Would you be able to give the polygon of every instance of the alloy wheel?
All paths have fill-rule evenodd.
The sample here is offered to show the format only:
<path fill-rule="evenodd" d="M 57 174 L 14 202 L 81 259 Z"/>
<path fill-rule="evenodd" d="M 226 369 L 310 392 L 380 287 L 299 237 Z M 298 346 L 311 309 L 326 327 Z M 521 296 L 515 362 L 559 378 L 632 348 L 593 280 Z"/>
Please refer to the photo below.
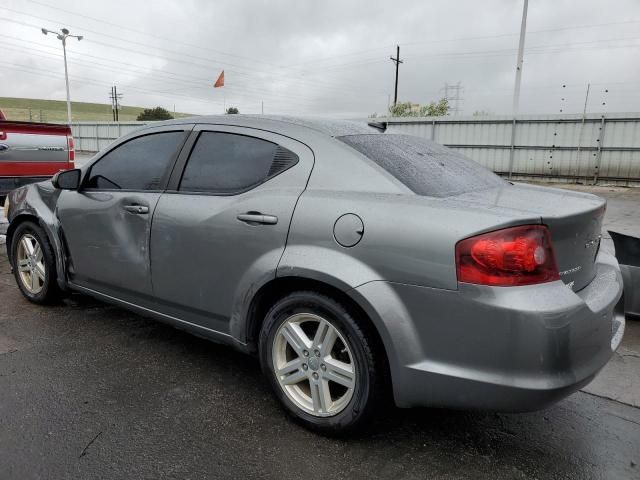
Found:
<path fill-rule="evenodd" d="M 351 348 L 345 339 L 333 324 L 326 319 L 312 313 L 298 313 L 287 318 L 278 329 L 273 341 L 272 358 L 274 370 L 278 383 L 288 397 L 295 405 L 311 415 L 322 417 L 334 416 L 344 410 L 352 398 L 356 384 L 356 368 Z"/>
<path fill-rule="evenodd" d="M 46 275 L 46 268 L 42 248 L 38 240 L 33 235 L 26 233 L 20 239 L 16 254 L 16 267 L 19 273 L 19 277 L 25 289 L 30 293 L 36 295 L 41 292 L 44 287 Z"/>

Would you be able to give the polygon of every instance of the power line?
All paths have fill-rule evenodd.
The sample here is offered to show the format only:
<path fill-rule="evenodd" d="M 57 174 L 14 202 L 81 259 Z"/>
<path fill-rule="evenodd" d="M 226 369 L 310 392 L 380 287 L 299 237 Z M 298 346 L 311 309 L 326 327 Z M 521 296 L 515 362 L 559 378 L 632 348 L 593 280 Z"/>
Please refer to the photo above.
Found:
<path fill-rule="evenodd" d="M 629 21 L 612 22 L 587 25 L 579 25 L 545 29 L 529 32 L 530 34 L 539 33 L 606 26 L 640 23 L 640 20 L 627 20 Z M 400 45 L 415 45 L 429 43 L 439 43 L 490 38 L 497 38 L 518 35 L 517 33 L 508 33 L 503 34 L 469 37 L 464 37 L 448 39 L 429 40 L 416 42 L 410 42 L 400 43 Z M 106 23 L 125 29 L 156 38 L 168 39 L 163 37 L 127 27 L 111 22 Z M 350 54 L 344 54 L 313 61 L 315 63 L 333 58 L 353 55 L 369 51 L 375 51 L 385 47 L 381 47 L 378 49 L 372 49 Z M 248 59 L 251 57 L 244 57 L 215 50 L 202 47 L 201 48 L 225 55 Z M 13 9 L 6 9 L 19 14 L 42 19 L 41 17 Z M 100 19 L 98 19 L 66 10 L 62 10 L 70 13 L 105 23 Z M 157 45 L 152 45 L 135 42 L 146 47 L 157 48 Z M 179 43 L 190 46 L 196 46 L 188 43 L 171 40 L 174 43 Z M 44 3 L 31 0 L 30 2 L 53 7 Z M 91 32 L 98 34 L 107 36 L 118 39 L 118 37 L 109 36 L 100 32 Z M 239 68 L 249 69 L 247 67 L 237 65 L 233 65 Z M 30 25 L 23 22 L 16 21 L 14 22 L 29 26 Z M 357 63 L 352 66 L 360 66 L 362 63 Z M 287 67 L 276 67 L 279 68 L 292 68 L 292 65 Z M 259 62 L 268 65 L 273 65 L 266 62 Z M 185 55 L 178 52 L 171 52 L 176 54 Z M 203 59 L 201 57 L 189 56 L 191 57 Z M 49 21 L 57 21 L 55 20 L 44 19 Z M 307 79 L 312 82 L 315 80 Z M 375 63 L 375 61 L 366 63 Z M 208 58 L 204 60 L 210 61 Z M 57 7 L 54 8 L 61 10 Z"/>
<path fill-rule="evenodd" d="M 450 59 L 456 56 L 491 56 L 512 55 L 513 50 L 507 48 L 506 50 L 470 52 L 451 52 L 442 54 L 430 55 L 425 55 L 417 58 L 429 58 L 446 57 Z M 331 69 L 342 68 L 357 67 L 363 65 L 379 62 L 381 60 L 375 59 L 363 62 L 351 63 L 335 66 Z M 151 56 L 146 52 L 142 52 L 100 42 L 93 40 L 93 42 L 104 46 L 108 48 L 114 48 L 147 56 Z M 335 84 L 321 83 L 311 79 L 299 79 L 298 82 L 314 83 L 319 84 L 321 88 L 330 88 L 335 95 Z M 168 58 L 171 61 L 183 63 L 201 68 L 205 68 L 209 71 L 211 67 L 196 63 L 183 61 L 178 59 Z M 238 71 L 233 71 L 235 73 L 243 76 L 252 77 L 250 73 Z M 279 78 L 283 78 L 282 75 L 273 74 L 269 72 L 257 72 Z M 534 54 L 543 52 L 535 52 L 528 49 L 528 53 Z M 37 26 L 15 21 L 18 23 L 28 26 Z M 359 86 L 357 91 L 362 97 L 362 92 Z M 18 13 L 23 15 L 32 16 L 32 15 L 16 11 Z M 331 67 L 322 69 L 325 74 Z M 627 22 L 618 22 L 621 23 L 636 23 L 634 20 Z M 153 57 L 165 59 L 165 57 L 160 57 L 154 54 Z M 634 47 L 630 45 L 619 48 Z M 294 77 L 285 76 L 289 80 Z M 194 57 L 207 61 L 201 57 Z M 617 39 L 611 39 L 606 41 L 619 40 Z M 0 19 L 1 20 L 13 21 L 14 20 Z M 37 19 L 42 17 L 33 16 Z M 546 49 L 552 46 L 545 46 Z M 606 47 L 609 48 L 617 48 L 619 47 Z"/>
<path fill-rule="evenodd" d="M 297 99 L 296 104 L 305 104 L 308 106 L 314 106 L 313 102 L 307 97 L 302 97 L 286 93 L 282 93 L 272 92 L 266 93 L 262 90 L 251 89 L 246 87 L 242 88 L 237 88 L 233 86 L 228 86 L 227 88 L 239 95 L 254 99 L 269 98 L 277 100 L 288 99 Z M 208 86 L 209 79 L 200 79 L 191 76 L 200 82 L 170 78 L 167 80 L 163 80 L 161 75 L 150 75 L 141 74 L 137 71 L 119 67 L 121 70 L 134 72 L 141 78 L 150 78 L 156 80 L 168 81 L 180 85 L 188 85 L 187 89 L 197 89 L 210 92 L 212 87 Z M 113 71 L 113 67 L 102 63 L 71 60 L 71 63 L 82 65 L 91 64 L 93 69 L 101 69 L 109 71 Z M 59 56 L 53 53 L 27 47 L 18 47 L 18 49 L 28 50 L 38 52 L 57 57 Z M 152 90 L 160 94 L 167 94 L 176 95 L 176 88 L 169 90 Z M 5 48 L 9 50 L 15 50 L 11 44 L 5 44 Z M 47 56 L 34 54 L 51 60 L 54 60 Z M 192 99 L 197 97 L 188 97 Z M 346 103 L 351 103 L 347 100 Z"/>
<path fill-rule="evenodd" d="M 462 37 L 457 37 L 446 39 L 442 38 L 407 42 L 400 42 L 399 46 L 407 46 L 428 44 L 449 43 L 463 41 L 472 41 L 486 39 L 493 39 L 507 37 L 518 37 L 519 32 L 500 34 Z M 529 31 L 529 34 L 547 33 L 557 31 L 561 31 L 577 29 L 587 29 L 597 27 L 617 25 L 634 24 L 640 23 L 640 20 L 628 20 L 624 21 L 585 25 L 577 25 Z M 384 50 L 392 45 L 385 45 L 379 47 L 326 57 L 320 57 L 294 64 L 289 65 L 284 68 L 286 68 L 309 64 L 316 64 L 334 59 L 374 52 Z"/>
<path fill-rule="evenodd" d="M 241 70 L 233 70 L 236 74 L 248 76 L 252 74 L 267 75 L 282 78 L 288 80 L 296 79 L 302 82 L 310 83 L 328 88 L 334 88 L 339 85 L 306 78 L 293 77 L 289 74 L 283 73 L 279 74 L 218 60 L 189 54 L 183 52 L 157 47 L 159 46 L 131 40 L 126 40 L 127 44 L 132 44 L 144 47 L 146 49 L 151 48 L 180 58 L 167 58 L 151 54 L 146 51 L 133 50 L 129 45 L 125 47 L 106 43 L 91 39 L 90 43 L 92 43 L 109 48 L 123 50 L 129 53 L 135 53 L 147 56 L 152 56 L 159 58 L 202 68 L 209 70 L 223 68 L 227 71 L 231 71 L 228 66 L 234 67 Z M 60 20 L 51 19 L 9 8 L 4 7 L 5 10 L 29 17 L 35 18 L 42 21 L 53 22 L 60 22 Z M 84 28 L 85 31 L 99 36 L 103 36 L 114 40 L 124 42 L 121 38 L 101 32 Z M 40 29 L 37 25 L 5 18 L 0 18 L 0 20 L 11 22 Z M 215 66 L 202 64 L 184 60 L 184 58 L 188 58 L 210 62 L 215 62 Z M 361 85 L 353 85 L 354 91 L 362 94 Z M 386 95 L 386 93 L 381 92 L 380 95 Z M 78 28 L 72 25 L 69 27 Z"/>
<path fill-rule="evenodd" d="M 206 82 L 210 79 L 205 79 L 201 77 L 178 75 L 171 72 L 165 72 L 161 74 L 151 74 L 155 77 L 150 77 L 137 71 L 133 72 L 143 77 L 158 79 L 155 76 L 159 78 L 163 75 L 172 75 L 178 77 L 195 79 L 197 81 L 184 81 L 179 79 L 170 78 L 168 81 L 176 82 L 183 85 L 189 85 L 189 88 L 198 88 L 204 90 L 206 89 L 197 85 L 202 85 L 198 81 Z M 290 94 L 280 95 L 276 93 L 272 94 L 266 94 L 260 91 L 246 89 L 245 93 L 241 90 L 237 91 L 238 94 L 251 98 L 260 99 L 266 97 L 278 98 L 278 96 L 287 98 L 292 96 Z M 88 56 L 92 58 L 101 58 L 106 61 L 119 64 L 132 65 L 132 64 L 112 60 L 106 57 L 98 57 L 86 54 L 75 52 L 76 55 Z M 176 95 L 175 88 L 169 92 L 158 90 L 153 90 L 160 94 L 170 93 Z M 29 50 L 41 52 L 45 54 L 59 56 L 50 52 L 46 52 L 36 49 L 29 49 Z M 19 39 L 19 41 L 40 45 L 39 43 Z M 105 66 L 107 70 L 111 71 L 113 67 L 105 64 L 100 64 Z M 306 99 L 302 102 L 311 105 L 307 98 L 309 97 L 300 97 Z M 526 88 L 545 88 L 543 87 L 530 86 Z M 258 93 L 255 95 L 248 94 L 250 91 Z M 89 62 L 87 63 L 98 64 L 98 62 Z M 197 98 L 192 96 L 187 97 L 188 98 Z M 27 49 L 29 47 L 19 47 Z M 54 48 L 45 46 L 45 48 Z M 83 62 L 74 62 L 81 64 Z M 207 86 L 206 90 L 210 90 Z M 484 96 L 489 96 L 485 94 Z"/>
<path fill-rule="evenodd" d="M 60 74 L 53 70 L 47 69 L 42 69 L 26 65 L 23 65 L 0 61 L 0 64 L 2 64 L 9 68 L 48 77 L 54 76 L 60 78 L 64 78 L 64 75 Z M 102 86 L 109 86 L 109 83 L 84 77 L 72 76 L 68 78 L 75 80 L 81 80 L 86 83 Z M 129 89 L 138 91 L 144 94 L 152 94 L 157 95 L 163 93 L 156 90 L 132 86 L 128 86 Z M 195 100 L 201 102 L 203 97 L 196 97 L 179 94 L 173 94 L 177 96 Z M 221 104 L 221 102 L 214 102 L 213 103 Z"/>
<path fill-rule="evenodd" d="M 176 38 L 170 38 L 139 30 L 116 23 L 108 21 L 104 19 L 93 17 L 70 10 L 62 8 L 59 6 L 33 0 L 27 0 L 28 2 L 47 7 L 56 11 L 61 11 L 75 16 L 92 20 L 101 24 L 108 25 L 127 31 L 166 41 L 175 44 L 180 44 L 192 48 L 196 48 L 222 55 L 241 59 L 274 67 L 280 68 L 279 66 L 256 58 L 234 54 L 205 47 L 201 45 L 184 42 Z M 220 30 L 220 27 L 216 26 L 216 30 Z M 232 30 L 224 29 L 229 32 L 233 32 Z"/>
<path fill-rule="evenodd" d="M 159 73 L 146 73 L 140 72 L 139 67 L 133 64 L 112 60 L 106 57 L 99 57 L 82 53 L 76 52 L 73 55 L 86 56 L 92 58 L 99 58 L 105 61 L 114 63 L 118 65 L 125 65 L 134 67 L 136 69 L 118 67 L 121 71 L 135 73 L 139 77 L 172 82 L 181 85 L 186 85 L 185 89 L 198 89 L 210 91 L 210 79 L 208 78 L 185 75 L 180 75 L 166 71 Z M 297 96 L 290 93 L 280 93 L 269 91 L 262 89 L 253 89 L 240 82 L 236 82 L 237 87 L 232 86 L 226 87 L 244 95 L 255 98 L 288 98 L 299 99 L 298 102 L 311 104 L 307 96 Z M 84 60 L 83 61 L 71 60 L 72 63 L 97 65 L 95 68 L 112 71 L 114 67 L 103 63 Z M 58 55 L 44 50 L 20 46 L 18 48 L 38 52 L 58 57 Z M 10 38 L 15 41 L 23 42 L 38 45 L 39 43 L 21 39 L 17 39 L 0 34 L 0 37 Z M 175 88 L 168 91 L 158 90 L 158 93 L 165 94 L 175 94 Z M 162 77 L 166 75 L 171 75 L 177 78 L 168 78 L 165 80 Z M 10 49 L 11 43 L 5 42 L 5 48 Z M 250 95 L 252 92 L 258 94 L 254 96 Z M 351 103 L 347 99 L 346 103 Z"/>
<path fill-rule="evenodd" d="M 162 77 L 171 72 L 165 72 L 161 74 L 147 74 L 127 68 L 117 67 L 122 71 L 135 73 L 140 78 L 148 78 L 165 82 L 170 82 L 180 86 L 185 86 L 184 89 L 197 89 L 205 91 L 212 91 L 209 84 L 210 79 L 195 77 L 184 77 L 196 79 L 194 80 L 182 80 L 168 77 L 166 80 Z M 261 90 L 252 89 L 244 86 L 237 88 L 233 86 L 227 86 L 226 88 L 231 90 L 238 94 L 250 97 L 251 98 L 296 99 L 298 104 L 305 103 L 310 106 L 313 105 L 309 98 L 293 95 L 290 93 L 265 92 Z M 50 56 L 35 54 L 30 54 L 51 60 L 51 56 L 59 57 L 55 53 L 27 47 L 19 46 L 15 48 L 13 44 L 5 43 L 4 48 L 8 50 L 26 50 L 43 53 Z M 87 61 L 70 60 L 70 63 L 87 66 L 89 63 L 94 70 L 95 68 L 112 72 L 114 67 L 103 63 Z M 176 88 L 169 90 L 156 90 L 160 94 L 175 94 Z M 350 103 L 347 99 L 346 103 Z M 254 93 L 257 95 L 250 95 Z"/>
<path fill-rule="evenodd" d="M 310 60 L 298 64 L 282 66 L 251 57 L 239 55 L 213 49 L 200 45 L 183 42 L 175 38 L 170 38 L 164 37 L 140 30 L 125 26 L 99 18 L 93 17 L 70 10 L 64 9 L 58 6 L 35 0 L 26 0 L 29 2 L 91 20 L 116 27 L 125 30 L 174 43 L 181 44 L 190 47 L 213 52 L 218 54 L 247 60 L 278 68 L 293 68 L 294 66 L 320 62 L 337 58 L 356 55 L 386 49 L 389 45 L 382 46 L 371 49 Z M 400 45 L 406 46 L 433 43 L 442 43 L 472 40 L 487 39 L 518 36 L 519 32 L 510 33 L 442 39 L 434 39 L 400 43 Z M 547 33 L 551 32 L 600 27 L 617 25 L 634 24 L 640 23 L 640 20 L 625 20 L 623 21 L 609 22 L 593 24 L 574 25 L 529 31 L 529 34 Z"/>
<path fill-rule="evenodd" d="M 585 42 L 574 44 L 568 44 L 572 47 L 561 50 L 556 50 L 561 46 L 553 45 L 545 45 L 534 47 L 527 49 L 527 53 L 535 54 L 539 54 L 560 51 L 562 52 L 568 50 L 580 50 L 575 46 L 584 45 L 591 45 L 597 43 L 625 40 L 637 40 L 637 38 L 627 38 L 625 39 L 613 39 L 601 40 L 594 42 Z M 513 55 L 514 51 L 513 49 L 506 49 L 504 50 L 489 50 L 473 52 L 454 52 L 439 54 L 437 55 L 441 57 L 450 57 L 457 56 L 461 57 L 470 56 L 488 56 Z M 198 78 L 198 81 L 182 81 L 178 77 L 187 78 L 185 75 L 180 75 L 165 71 L 163 74 L 174 76 L 179 79 L 173 81 L 177 83 L 183 82 L 183 84 L 189 85 L 186 89 L 206 89 L 198 85 L 197 82 L 206 80 L 199 77 L 189 77 L 192 78 Z M 373 63 L 381 62 L 382 60 L 375 59 L 372 61 L 363 61 L 361 60 L 354 63 L 352 62 L 340 65 L 334 65 L 334 70 L 351 66 L 357 67 L 358 66 Z M 608 45 L 604 47 L 594 47 L 597 48 L 635 48 L 639 45 Z M 588 26 L 576 26 L 554 29 L 548 29 L 529 33 L 534 33 L 546 31 L 565 30 L 576 28 L 585 28 Z M 616 24 L 624 24 L 639 23 L 640 21 L 627 21 L 625 22 L 613 22 L 606 24 L 597 24 L 601 26 Z M 16 20 L 12 20 L 1 18 L 0 19 L 10 21 L 27 26 L 37 28 L 37 26 Z M 127 48 L 101 43 L 100 44 L 111 48 L 115 48 L 131 52 L 132 50 Z M 212 67 L 191 62 L 183 62 L 185 63 L 209 70 Z M 253 74 L 247 73 L 248 72 L 235 71 L 236 74 L 246 77 L 252 78 Z M 263 74 L 281 78 L 283 76 L 267 72 L 256 71 L 257 74 Z M 332 88 L 332 93 L 336 93 L 335 85 L 326 84 L 319 84 L 325 88 Z M 108 58 L 91 56 L 95 58 L 103 59 L 104 61 L 125 64 L 122 62 L 117 62 Z M 134 53 L 147 57 L 150 57 L 149 53 L 133 50 Z M 156 58 L 160 58 L 171 61 L 180 61 L 174 59 L 161 57 L 157 55 L 152 56 Z M 260 92 L 265 90 L 251 90 L 247 87 L 245 88 L 245 92 Z M 311 79 L 300 79 L 299 83 L 307 81 L 306 82 L 312 83 L 315 81 Z M 237 88 L 239 94 L 242 94 L 240 86 L 245 86 L 239 82 L 238 84 L 239 88 Z M 495 35 L 490 37 L 510 36 L 514 34 L 505 34 L 503 35 Z M 209 62 L 210 60 L 203 57 L 193 57 Z M 34 16 L 32 17 L 39 18 L 35 16 L 15 11 L 21 15 Z M 331 66 L 325 68 L 321 67 L 325 72 L 331 69 Z M 139 69 L 139 65 L 126 64 Z M 74 55 L 88 55 L 77 52 L 74 52 Z M 158 91 L 158 93 L 172 93 L 176 90 L 172 90 L 171 92 L 164 92 Z M 435 57 L 429 55 L 420 57 L 422 58 Z M 140 76 L 144 76 L 143 72 L 137 72 Z M 441 41 L 454 41 L 455 39 L 443 40 Z M 287 78 L 295 80 L 294 76 Z M 414 42 L 417 43 L 431 43 L 429 42 Z M 238 66 L 241 68 L 246 69 L 246 67 Z M 368 51 L 374 51 L 377 49 L 372 49 Z M 466 37 L 469 38 L 479 38 L 477 37 Z M 171 51 L 171 54 L 178 54 Z M 142 45 L 149 45 L 147 44 L 139 43 Z M 277 93 L 273 93 L 273 95 L 278 95 Z M 349 55 L 348 53 L 341 56 Z M 41 2 L 33 2 L 37 4 Z M 288 69 L 292 67 L 284 67 Z M 293 86 L 297 86 L 295 82 Z M 357 93 L 361 93 L 359 89 Z M 287 97 L 290 95 L 282 95 Z M 188 97 L 192 99 L 196 97 Z M 232 56 L 234 54 L 228 54 Z M 400 45 L 405 45 L 401 43 Z"/>

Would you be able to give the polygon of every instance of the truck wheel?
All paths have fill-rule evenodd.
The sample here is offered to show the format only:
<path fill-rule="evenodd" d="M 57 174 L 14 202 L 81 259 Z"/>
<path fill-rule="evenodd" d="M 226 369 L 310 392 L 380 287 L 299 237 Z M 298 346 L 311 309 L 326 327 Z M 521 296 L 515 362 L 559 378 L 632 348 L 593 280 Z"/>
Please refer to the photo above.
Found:
<path fill-rule="evenodd" d="M 17 284 L 25 297 L 32 302 L 38 304 L 45 304 L 60 299 L 60 293 L 58 288 L 55 258 L 52 247 L 43 229 L 35 223 L 27 221 L 18 226 L 12 237 L 11 248 L 11 256 L 13 269 Z"/>
<path fill-rule="evenodd" d="M 346 307 L 329 297 L 313 291 L 303 291 L 290 294 L 277 302 L 267 314 L 261 330 L 259 347 L 261 365 L 276 395 L 293 418 L 307 428 L 324 433 L 344 433 L 365 425 L 373 413 L 383 394 L 386 363 L 381 360 L 385 355 L 376 354 L 376 344 Z"/>

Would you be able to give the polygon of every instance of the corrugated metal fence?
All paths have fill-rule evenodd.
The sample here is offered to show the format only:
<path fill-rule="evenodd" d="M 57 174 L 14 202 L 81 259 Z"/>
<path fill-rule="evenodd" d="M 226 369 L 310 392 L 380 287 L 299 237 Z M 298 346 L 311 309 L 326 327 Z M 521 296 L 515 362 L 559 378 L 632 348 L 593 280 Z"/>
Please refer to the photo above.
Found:
<path fill-rule="evenodd" d="M 146 122 L 130 121 L 132 122 L 122 122 L 118 123 L 112 122 L 74 122 L 72 125 L 72 131 L 74 138 L 76 149 L 81 151 L 96 152 L 101 150 L 116 139 L 148 123 Z"/>
<path fill-rule="evenodd" d="M 626 185 L 640 184 L 640 114 L 610 114 L 605 116 L 597 115 L 570 115 L 520 116 L 515 120 L 511 117 L 448 117 L 375 119 L 379 121 L 388 121 L 388 132 L 410 134 L 428 138 L 457 150 L 498 173 L 515 178 L 526 178 L 537 177 L 548 180 L 573 181 L 592 183 L 600 181 Z"/>
<path fill-rule="evenodd" d="M 596 115 L 570 115 L 518 116 L 516 120 L 510 117 L 438 117 L 416 118 L 379 118 L 374 120 L 388 122 L 387 132 L 410 134 L 428 138 L 457 150 L 496 172 L 514 178 L 539 178 L 547 180 L 593 183 L 599 181 L 624 185 L 640 185 L 640 114 L 607 114 L 606 116 Z M 77 150 L 98 151 L 115 139 L 146 123 L 144 122 L 111 123 L 107 122 L 83 122 L 72 125 Z"/>

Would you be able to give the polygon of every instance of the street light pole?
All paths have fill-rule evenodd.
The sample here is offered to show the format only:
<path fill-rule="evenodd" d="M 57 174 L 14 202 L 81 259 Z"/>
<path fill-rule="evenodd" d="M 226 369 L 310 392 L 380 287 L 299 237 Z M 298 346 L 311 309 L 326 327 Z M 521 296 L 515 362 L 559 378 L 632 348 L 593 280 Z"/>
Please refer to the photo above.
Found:
<path fill-rule="evenodd" d="M 70 91 L 69 87 L 68 70 L 67 64 L 66 47 L 66 37 L 63 37 L 62 40 L 63 50 L 64 64 L 65 76 L 66 90 L 67 110 L 68 122 L 70 126 L 72 121 L 71 110 Z"/>
<path fill-rule="evenodd" d="M 528 0 L 524 0 L 523 10 L 518 50 L 515 81 L 514 90 L 512 111 L 514 116 L 518 114 L 521 81 L 522 73 L 525 38 L 526 30 L 526 23 L 528 8 Z"/>
<path fill-rule="evenodd" d="M 75 35 L 71 35 L 68 29 L 63 28 L 58 32 L 42 28 L 41 30 L 44 35 L 51 33 L 56 34 L 56 38 L 62 42 L 63 50 L 64 63 L 65 77 L 66 89 L 67 111 L 68 123 L 70 127 L 72 122 L 70 93 L 68 73 L 67 59 L 66 52 L 66 40 L 69 36 L 75 38 L 79 41 L 83 39 L 83 36 Z"/>

